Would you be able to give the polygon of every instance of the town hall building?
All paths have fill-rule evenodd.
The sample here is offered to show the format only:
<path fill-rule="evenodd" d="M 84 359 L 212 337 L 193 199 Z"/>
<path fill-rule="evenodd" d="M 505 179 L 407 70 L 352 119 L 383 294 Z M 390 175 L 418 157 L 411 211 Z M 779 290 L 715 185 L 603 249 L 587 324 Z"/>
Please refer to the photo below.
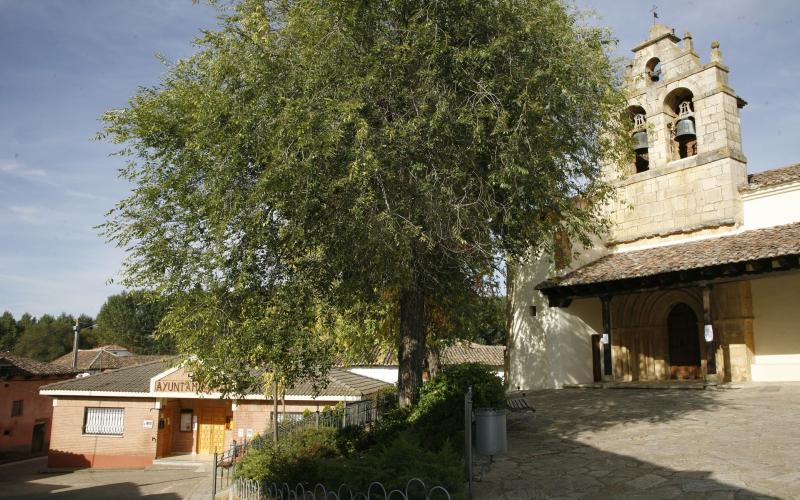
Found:
<path fill-rule="evenodd" d="M 578 256 L 565 266 L 551 254 L 540 252 L 517 269 L 510 287 L 513 315 L 509 344 L 510 389 L 560 388 L 566 385 L 599 382 L 620 383 L 689 380 L 709 382 L 774 381 L 800 381 L 800 164 L 748 175 L 747 160 L 742 148 L 739 112 L 747 103 L 728 85 L 729 68 L 724 64 L 719 42 L 712 43 L 709 62 L 703 63 L 688 32 L 680 39 L 671 28 L 656 23 L 645 40 L 635 47 L 625 77 L 635 156 L 630 165 L 604 166 L 603 174 L 614 186 L 615 196 L 608 209 L 611 227 L 591 248 L 574 248 Z"/>

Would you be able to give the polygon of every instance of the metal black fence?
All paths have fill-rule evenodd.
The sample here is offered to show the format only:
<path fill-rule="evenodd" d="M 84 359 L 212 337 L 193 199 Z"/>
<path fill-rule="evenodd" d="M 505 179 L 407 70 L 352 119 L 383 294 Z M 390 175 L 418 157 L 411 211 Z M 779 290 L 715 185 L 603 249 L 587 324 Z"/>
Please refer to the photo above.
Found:
<path fill-rule="evenodd" d="M 313 487 L 307 488 L 300 483 L 293 488 L 286 484 L 263 484 L 253 480 L 240 479 L 235 482 L 231 492 L 231 498 L 239 500 L 350 500 L 354 499 L 365 500 L 385 500 L 389 499 L 402 500 L 420 499 L 431 500 L 451 500 L 448 490 L 442 486 L 427 487 L 423 481 L 417 478 L 410 479 L 404 489 L 388 489 L 380 482 L 372 482 L 365 491 L 354 490 L 346 485 L 341 485 L 336 489 L 327 489 L 323 484 L 317 484 Z"/>
<path fill-rule="evenodd" d="M 338 429 L 352 426 L 361 427 L 371 424 L 379 420 L 381 414 L 388 409 L 396 406 L 399 396 L 395 393 L 381 393 L 375 398 L 349 403 L 341 407 L 321 412 L 312 412 L 300 419 L 282 422 L 278 424 L 278 436 L 284 436 L 307 429 L 324 427 Z"/>

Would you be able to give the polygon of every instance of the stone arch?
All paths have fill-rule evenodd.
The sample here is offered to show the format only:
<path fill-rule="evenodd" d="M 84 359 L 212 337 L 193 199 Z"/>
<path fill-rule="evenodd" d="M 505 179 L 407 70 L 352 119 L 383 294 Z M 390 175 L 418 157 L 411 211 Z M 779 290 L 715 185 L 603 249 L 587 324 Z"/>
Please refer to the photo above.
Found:
<path fill-rule="evenodd" d="M 696 130 L 698 126 L 695 113 L 694 92 L 687 87 L 679 87 L 670 91 L 663 100 L 663 111 L 668 117 L 669 145 L 669 159 L 674 160 L 686 158 L 697 154 L 698 146 Z"/>
<path fill-rule="evenodd" d="M 617 380 L 626 381 L 640 381 L 665 380 L 670 377 L 669 346 L 667 319 L 669 313 L 676 304 L 683 303 L 690 307 L 698 318 L 702 318 L 702 295 L 699 289 L 689 288 L 685 289 L 661 290 L 615 296 L 612 302 L 612 337 L 614 353 L 614 375 Z"/>
<path fill-rule="evenodd" d="M 649 145 L 648 130 L 646 118 L 647 114 L 645 108 L 637 104 L 632 104 L 627 109 L 628 115 L 633 127 L 632 135 L 634 144 L 634 162 L 632 167 L 633 173 L 640 173 L 649 170 Z"/>

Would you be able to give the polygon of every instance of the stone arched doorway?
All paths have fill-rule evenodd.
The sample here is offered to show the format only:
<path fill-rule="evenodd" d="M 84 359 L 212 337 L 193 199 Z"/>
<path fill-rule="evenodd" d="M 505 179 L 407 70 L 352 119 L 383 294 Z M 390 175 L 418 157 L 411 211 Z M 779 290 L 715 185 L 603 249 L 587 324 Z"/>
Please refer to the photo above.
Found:
<path fill-rule="evenodd" d="M 667 318 L 667 327 L 669 351 L 670 379 L 695 379 L 701 377 L 701 356 L 699 339 L 698 318 L 694 310 L 682 301 L 672 307 Z"/>

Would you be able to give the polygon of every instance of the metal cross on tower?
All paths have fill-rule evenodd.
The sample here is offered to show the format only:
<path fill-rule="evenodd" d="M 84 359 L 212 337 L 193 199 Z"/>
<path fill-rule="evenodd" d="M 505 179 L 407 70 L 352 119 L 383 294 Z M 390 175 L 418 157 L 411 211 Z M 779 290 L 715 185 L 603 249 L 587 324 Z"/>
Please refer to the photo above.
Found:
<path fill-rule="evenodd" d="M 657 5 L 653 5 L 652 9 L 649 11 L 652 13 L 653 19 L 653 24 L 655 25 L 658 18 L 658 14 L 657 11 L 658 7 Z"/>

